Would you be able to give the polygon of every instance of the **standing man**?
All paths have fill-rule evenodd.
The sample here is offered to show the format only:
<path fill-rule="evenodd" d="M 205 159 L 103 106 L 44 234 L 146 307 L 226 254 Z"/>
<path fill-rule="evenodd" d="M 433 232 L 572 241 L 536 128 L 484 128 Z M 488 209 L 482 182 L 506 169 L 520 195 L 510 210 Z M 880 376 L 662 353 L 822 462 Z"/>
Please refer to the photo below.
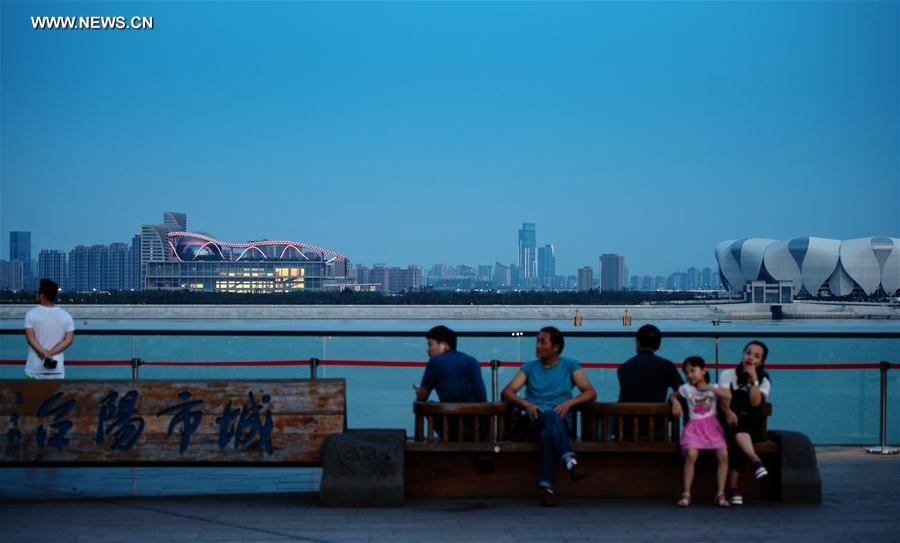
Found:
<path fill-rule="evenodd" d="M 54 305 L 59 291 L 58 285 L 50 279 L 41 279 L 36 296 L 37 306 L 27 312 L 24 321 L 25 332 L 29 347 L 25 370 L 25 379 L 64 379 L 64 352 L 73 342 L 74 330 L 73 320 L 68 312 Z"/>
<path fill-rule="evenodd" d="M 596 392 L 577 361 L 559 356 L 564 348 L 564 337 L 556 327 L 544 327 L 538 335 L 536 345 L 537 360 L 526 362 L 502 392 L 502 399 L 527 412 L 529 439 L 540 442 L 541 464 L 539 486 L 543 505 L 551 507 L 557 504 L 554 488 L 557 463 L 562 462 L 572 481 L 587 477 L 587 472 L 579 466 L 569 443 L 567 415 L 573 407 L 596 400 Z M 572 390 L 576 386 L 581 394 L 572 398 Z M 525 386 L 525 398 L 518 396 L 518 391 Z"/>
<path fill-rule="evenodd" d="M 637 354 L 618 368 L 617 373 L 620 389 L 619 402 L 632 403 L 661 403 L 667 401 L 667 391 L 670 387 L 675 392 L 684 383 L 673 362 L 655 355 L 661 344 L 661 331 L 653 325 L 647 324 L 639 329 L 636 336 L 636 350 Z M 680 416 L 682 411 L 680 402 L 673 402 L 673 410 L 676 416 Z"/>

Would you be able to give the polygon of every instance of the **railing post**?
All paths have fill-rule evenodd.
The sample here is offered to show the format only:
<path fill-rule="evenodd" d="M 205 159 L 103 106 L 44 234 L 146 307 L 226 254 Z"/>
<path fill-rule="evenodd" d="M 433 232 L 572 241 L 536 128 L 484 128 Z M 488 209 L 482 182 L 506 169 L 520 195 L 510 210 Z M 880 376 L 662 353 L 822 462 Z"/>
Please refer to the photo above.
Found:
<path fill-rule="evenodd" d="M 717 335 L 715 338 L 715 366 L 716 370 L 715 377 L 717 384 L 719 380 L 719 338 Z"/>
<path fill-rule="evenodd" d="M 501 361 L 496 359 L 490 360 L 491 366 L 492 394 L 492 402 L 497 403 L 499 400 L 498 386 L 499 382 L 499 369 L 501 365 Z M 502 415 L 491 414 L 490 417 L 495 418 L 492 425 L 493 431 L 491 436 L 494 453 L 499 452 L 498 439 L 499 441 L 499 428 L 500 418 Z"/>
<path fill-rule="evenodd" d="M 900 453 L 900 449 L 894 448 L 887 446 L 887 373 L 891 366 L 890 362 L 882 361 L 880 363 L 880 446 L 870 448 L 866 451 L 871 454 L 882 454 L 887 455 Z"/>
<path fill-rule="evenodd" d="M 491 401 L 495 403 L 499 401 L 498 386 L 498 374 L 501 361 L 496 359 L 490 360 L 491 368 L 492 398 Z"/>
<path fill-rule="evenodd" d="M 319 359 L 314 357 L 309 359 L 310 373 L 310 380 L 317 380 L 317 369 L 319 365 Z"/>
<path fill-rule="evenodd" d="M 142 364 L 142 359 L 135 357 L 131 358 L 132 377 L 132 381 L 139 381 L 139 369 Z"/>

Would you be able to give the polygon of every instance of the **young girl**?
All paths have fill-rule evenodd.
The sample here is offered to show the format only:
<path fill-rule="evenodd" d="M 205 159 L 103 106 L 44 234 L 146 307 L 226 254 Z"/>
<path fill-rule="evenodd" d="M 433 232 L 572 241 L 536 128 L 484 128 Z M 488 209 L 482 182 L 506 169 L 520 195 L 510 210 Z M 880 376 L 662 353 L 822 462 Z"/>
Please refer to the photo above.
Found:
<path fill-rule="evenodd" d="M 702 357 L 693 356 L 687 358 L 682 365 L 687 382 L 679 387 L 677 395 L 673 394 L 672 398 L 683 397 L 688 405 L 689 420 L 682 432 L 680 443 L 685 458 L 684 469 L 684 490 L 677 504 L 680 508 L 691 505 L 691 490 L 697 458 L 700 450 L 714 450 L 718 459 L 717 480 L 717 493 L 714 499 L 714 504 L 719 507 L 729 507 L 730 503 L 726 498 L 724 493 L 728 467 L 728 451 L 722 428 L 717 418 L 717 400 L 721 399 L 727 402 L 731 396 L 729 389 L 709 384 L 709 377 Z"/>
<path fill-rule="evenodd" d="M 743 498 L 737 486 L 739 474 L 745 470 L 747 459 L 752 463 L 754 476 L 758 479 L 766 476 L 768 472 L 755 451 L 752 444 L 754 440 L 761 440 L 765 437 L 760 435 L 762 412 L 762 405 L 768 398 L 772 387 L 765 369 L 765 361 L 768 354 L 768 347 L 760 341 L 751 341 L 745 346 L 741 362 L 737 365 L 736 369 L 723 371 L 719 379 L 719 385 L 730 390 L 733 397 L 730 402 L 725 402 L 723 410 L 725 422 L 725 429 L 729 450 L 730 468 L 728 497 L 732 505 L 743 505 Z"/>

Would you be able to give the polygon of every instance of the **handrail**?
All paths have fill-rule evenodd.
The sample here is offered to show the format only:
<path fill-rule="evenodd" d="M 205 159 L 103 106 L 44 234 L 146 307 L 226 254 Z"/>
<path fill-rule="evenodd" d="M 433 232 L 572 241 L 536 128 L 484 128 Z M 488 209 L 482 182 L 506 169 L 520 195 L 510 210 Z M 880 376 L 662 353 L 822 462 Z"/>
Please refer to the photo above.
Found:
<path fill-rule="evenodd" d="M 137 329 L 104 329 L 78 328 L 75 335 L 122 336 L 205 336 L 290 337 L 424 337 L 424 330 L 401 331 L 396 330 L 388 331 L 370 330 L 366 331 L 344 330 L 200 330 L 174 329 L 157 330 Z M 900 332 L 853 332 L 839 331 L 835 332 L 737 331 L 665 331 L 663 335 L 667 338 L 789 338 L 900 339 Z M 537 337 L 538 330 L 509 332 L 497 331 L 456 331 L 458 337 L 493 337 L 500 338 L 523 337 Z M 610 337 L 634 338 L 635 331 L 602 331 L 563 331 L 566 337 Z M 21 328 L 1 328 L 0 335 L 20 335 L 25 332 Z M 536 322 L 535 329 L 540 325 Z"/>

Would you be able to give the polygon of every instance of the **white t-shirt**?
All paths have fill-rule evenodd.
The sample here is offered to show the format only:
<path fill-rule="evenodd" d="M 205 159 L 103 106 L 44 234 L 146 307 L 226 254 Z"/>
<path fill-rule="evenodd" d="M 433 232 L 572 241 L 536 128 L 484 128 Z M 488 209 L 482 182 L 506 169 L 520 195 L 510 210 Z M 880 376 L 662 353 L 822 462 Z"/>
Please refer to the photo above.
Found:
<path fill-rule="evenodd" d="M 58 307 L 48 308 L 40 305 L 33 308 L 26 313 L 24 321 L 24 329 L 32 328 L 37 343 L 49 350 L 65 338 L 66 333 L 75 331 L 73 320 L 68 312 Z M 36 378 L 64 378 L 64 354 L 60 353 L 53 356 L 58 366 L 54 369 L 45 369 L 40 355 L 29 346 L 25 370 L 26 375 Z"/>
<path fill-rule="evenodd" d="M 685 383 L 679 387 L 678 392 L 686 401 L 688 406 L 689 420 L 698 420 L 716 416 L 717 397 L 712 390 L 701 391 L 692 385 Z M 710 388 L 719 388 L 718 385 L 712 384 Z"/>
<path fill-rule="evenodd" d="M 723 388 L 728 388 L 733 391 L 740 389 L 735 369 L 730 369 L 722 371 L 719 377 L 719 385 Z M 764 377 L 760 383 L 759 388 L 765 402 L 768 398 L 771 390 L 771 384 L 768 378 Z M 748 383 L 745 387 L 749 390 L 749 385 L 753 383 Z"/>

